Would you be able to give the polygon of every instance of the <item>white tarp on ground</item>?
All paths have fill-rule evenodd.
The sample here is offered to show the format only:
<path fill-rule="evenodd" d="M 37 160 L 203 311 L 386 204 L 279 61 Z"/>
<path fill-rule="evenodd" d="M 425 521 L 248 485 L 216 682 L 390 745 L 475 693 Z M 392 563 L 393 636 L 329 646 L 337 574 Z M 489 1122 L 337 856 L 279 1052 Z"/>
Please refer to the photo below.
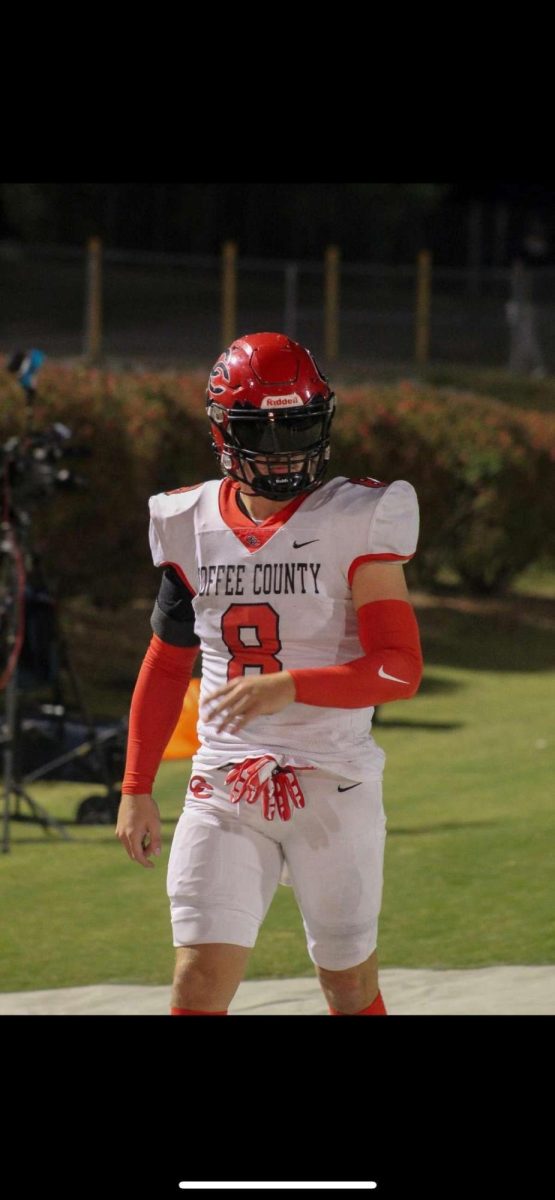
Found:
<path fill-rule="evenodd" d="M 383 969 L 380 974 L 381 989 L 389 1015 L 555 1015 L 555 966 L 500 966 L 489 968 L 458 970 Z M 169 982 L 167 987 L 109 984 L 16 993 L 0 993 L 0 1015 L 169 1015 Z M 293 979 L 270 979 L 243 982 L 230 1008 L 230 1015 L 327 1015 L 327 1007 L 315 978 Z"/>

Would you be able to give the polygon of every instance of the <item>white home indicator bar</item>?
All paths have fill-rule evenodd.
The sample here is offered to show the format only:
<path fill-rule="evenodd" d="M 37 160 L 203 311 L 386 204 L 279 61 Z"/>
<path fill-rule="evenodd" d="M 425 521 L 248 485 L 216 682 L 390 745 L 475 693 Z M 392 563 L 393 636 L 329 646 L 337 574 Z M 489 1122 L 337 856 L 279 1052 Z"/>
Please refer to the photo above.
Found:
<path fill-rule="evenodd" d="M 251 1189 L 333 1189 L 337 1190 L 348 1189 L 376 1189 L 378 1184 L 374 1181 L 366 1182 L 179 1182 L 179 1188 L 184 1189 Z"/>

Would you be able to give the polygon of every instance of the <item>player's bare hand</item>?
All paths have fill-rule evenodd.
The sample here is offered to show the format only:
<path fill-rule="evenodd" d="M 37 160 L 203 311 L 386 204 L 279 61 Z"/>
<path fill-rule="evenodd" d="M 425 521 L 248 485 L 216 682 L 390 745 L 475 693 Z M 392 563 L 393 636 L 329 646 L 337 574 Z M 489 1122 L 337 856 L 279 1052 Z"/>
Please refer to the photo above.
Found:
<path fill-rule="evenodd" d="M 146 868 L 154 868 L 154 863 L 150 860 L 152 855 L 159 855 L 161 851 L 161 825 L 158 807 L 151 794 L 143 795 L 123 795 L 119 807 L 116 834 L 131 859 Z"/>
<path fill-rule="evenodd" d="M 263 675 L 243 676 L 234 679 L 212 693 L 206 698 L 208 719 L 216 722 L 217 733 L 223 730 L 235 732 L 257 716 L 276 713 L 280 711 L 295 700 L 295 686 L 292 676 L 286 671 Z"/>

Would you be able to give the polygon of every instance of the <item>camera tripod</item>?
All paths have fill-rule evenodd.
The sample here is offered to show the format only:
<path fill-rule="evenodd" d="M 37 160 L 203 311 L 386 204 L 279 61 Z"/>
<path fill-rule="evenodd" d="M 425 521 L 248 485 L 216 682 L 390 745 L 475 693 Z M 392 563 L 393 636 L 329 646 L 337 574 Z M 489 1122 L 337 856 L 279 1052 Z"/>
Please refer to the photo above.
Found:
<path fill-rule="evenodd" d="M 46 829 L 54 829 L 66 840 L 70 840 L 70 836 L 64 826 L 54 818 L 31 797 L 23 785 L 24 781 L 19 776 L 17 761 L 18 730 L 19 724 L 18 703 L 17 673 L 14 669 L 5 689 L 5 722 L 2 733 L 3 765 L 3 821 L 2 852 L 7 853 L 10 848 L 10 819 L 24 819 L 21 812 L 22 802 L 28 806 L 32 815 L 29 819 L 33 819 Z M 13 813 L 11 807 L 12 796 L 16 800 Z"/>
<path fill-rule="evenodd" d="M 30 808 L 34 818 L 46 828 L 55 828 L 68 840 L 68 832 L 27 793 L 19 774 L 18 757 L 18 734 L 19 730 L 17 665 L 24 638 L 25 573 L 23 556 L 16 539 L 9 515 L 5 512 L 0 545 L 0 636 L 2 667 L 1 685 L 5 688 L 5 719 L 0 739 L 3 757 L 2 852 L 8 852 L 10 843 L 9 826 L 11 815 L 11 799 L 15 798 L 14 816 L 20 817 L 22 801 Z"/>
<path fill-rule="evenodd" d="M 3 829 L 2 850 L 7 853 L 10 843 L 10 820 L 32 820 L 42 825 L 46 832 L 55 831 L 67 840 L 71 840 L 67 829 L 34 800 L 27 790 L 28 785 L 88 756 L 94 767 L 94 778 L 106 787 L 106 796 L 97 795 L 88 797 L 78 806 L 77 823 L 104 823 L 115 820 L 119 803 L 119 793 L 115 788 L 106 752 L 110 742 L 123 736 L 118 726 L 98 731 L 87 709 L 79 681 L 57 618 L 56 608 L 48 591 L 38 556 L 33 553 L 31 578 L 51 615 L 39 654 L 31 655 L 24 639 L 20 638 L 21 645 L 18 660 L 9 674 L 4 691 L 5 720 L 0 741 L 3 753 Z M 56 755 L 29 772 L 22 774 L 23 732 L 30 727 L 55 721 L 59 732 L 63 732 L 68 709 L 61 681 L 62 670 L 70 682 L 75 707 L 85 739 L 71 750 Z M 34 668 L 36 675 L 46 681 L 51 691 L 51 702 L 39 705 L 41 720 L 29 720 L 22 712 L 23 681 L 26 665 L 32 681 Z M 17 638 L 16 625 L 24 619 L 19 596 L 6 606 L 5 584 L 2 580 L 2 568 L 5 564 L 6 542 L 6 537 L 0 549 L 0 618 L 12 615 L 11 642 Z M 50 664 L 50 671 L 45 670 L 44 659 Z M 23 812 L 23 805 L 30 809 L 30 815 Z"/>
<path fill-rule="evenodd" d="M 57 608 L 47 583 L 40 558 L 30 541 L 30 515 L 21 505 L 21 500 L 32 504 L 37 498 L 48 498 L 55 486 L 82 485 L 83 481 L 57 466 L 71 433 L 59 423 L 42 432 L 34 430 L 32 420 L 32 407 L 35 396 L 34 375 L 45 355 L 36 350 L 26 355 L 16 354 L 9 369 L 18 372 L 26 397 L 25 436 L 10 438 L 1 449 L 3 494 L 0 530 L 0 695 L 4 695 L 4 721 L 0 734 L 3 763 L 2 852 L 10 851 L 10 821 L 25 820 L 39 822 L 47 833 L 54 830 L 67 840 L 71 838 L 63 824 L 51 816 L 30 795 L 26 786 L 70 762 L 90 756 L 94 769 L 93 781 L 99 780 L 106 786 L 107 796 L 90 796 L 79 805 L 77 823 L 115 821 L 119 802 L 106 752 L 106 743 L 123 732 L 116 728 L 100 733 L 89 715 L 58 619 Z M 23 776 L 23 730 L 53 717 L 58 721 L 58 732 L 64 732 L 67 712 L 61 682 L 62 667 L 70 681 L 85 740 L 66 753 L 59 754 Z M 25 720 L 22 713 L 22 692 L 47 684 L 55 703 L 41 705 L 41 722 Z M 24 804 L 31 814 L 22 813 Z"/>

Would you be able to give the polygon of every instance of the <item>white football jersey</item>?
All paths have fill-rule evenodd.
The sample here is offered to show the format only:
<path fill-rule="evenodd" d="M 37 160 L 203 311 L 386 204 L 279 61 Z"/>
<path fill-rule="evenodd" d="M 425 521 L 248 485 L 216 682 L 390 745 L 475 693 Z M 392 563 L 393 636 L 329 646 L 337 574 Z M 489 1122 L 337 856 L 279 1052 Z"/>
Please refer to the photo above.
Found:
<path fill-rule="evenodd" d="M 297 498 L 260 524 L 241 511 L 237 502 L 239 485 L 227 477 L 150 498 L 150 546 L 155 566 L 172 565 L 194 595 L 195 630 L 201 642 L 202 672 L 198 734 L 201 744 L 195 763 L 209 767 L 270 753 L 295 766 L 316 766 L 352 779 L 381 775 L 385 756 L 370 734 L 373 708 L 346 709 L 293 703 L 277 714 L 257 717 L 236 733 L 217 732 L 208 715 L 205 697 L 238 675 L 342 664 L 362 655 L 350 585 L 357 566 L 363 562 L 406 562 L 415 554 L 419 520 L 415 489 L 402 479 L 387 485 L 372 479 L 353 480 L 340 476 Z"/>

